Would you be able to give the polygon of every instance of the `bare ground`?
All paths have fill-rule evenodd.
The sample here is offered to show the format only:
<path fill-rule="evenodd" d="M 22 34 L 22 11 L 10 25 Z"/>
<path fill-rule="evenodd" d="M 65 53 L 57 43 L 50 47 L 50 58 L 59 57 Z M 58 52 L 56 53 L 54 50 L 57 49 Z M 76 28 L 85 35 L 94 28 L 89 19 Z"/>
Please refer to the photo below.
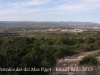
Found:
<path fill-rule="evenodd" d="M 100 66 L 79 66 L 79 61 L 84 57 L 90 54 L 92 54 L 100 52 L 100 50 L 94 50 L 96 51 L 86 52 L 82 53 L 71 56 L 68 56 L 61 59 L 57 59 L 57 64 L 55 65 L 50 73 L 50 75 L 100 75 Z M 99 55 L 98 57 L 97 57 L 99 61 L 100 59 Z"/>

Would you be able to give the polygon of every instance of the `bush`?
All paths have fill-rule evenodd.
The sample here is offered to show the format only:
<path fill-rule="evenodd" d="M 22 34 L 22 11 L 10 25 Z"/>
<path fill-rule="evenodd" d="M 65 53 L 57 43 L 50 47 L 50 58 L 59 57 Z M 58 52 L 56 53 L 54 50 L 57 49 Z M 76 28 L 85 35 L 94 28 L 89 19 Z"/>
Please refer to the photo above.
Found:
<path fill-rule="evenodd" d="M 91 55 L 87 55 L 89 56 L 85 56 L 79 63 L 81 65 L 91 65 L 95 66 L 99 64 L 99 63 L 96 57 Z"/>

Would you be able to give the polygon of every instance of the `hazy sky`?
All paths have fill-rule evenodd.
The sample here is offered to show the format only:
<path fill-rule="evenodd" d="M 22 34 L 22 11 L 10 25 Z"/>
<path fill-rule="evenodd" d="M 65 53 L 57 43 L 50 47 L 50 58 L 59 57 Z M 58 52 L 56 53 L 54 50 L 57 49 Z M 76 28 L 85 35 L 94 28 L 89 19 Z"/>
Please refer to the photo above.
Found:
<path fill-rule="evenodd" d="M 0 21 L 73 21 L 90 22 L 95 22 L 100 23 L 100 0 L 0 0 Z"/>

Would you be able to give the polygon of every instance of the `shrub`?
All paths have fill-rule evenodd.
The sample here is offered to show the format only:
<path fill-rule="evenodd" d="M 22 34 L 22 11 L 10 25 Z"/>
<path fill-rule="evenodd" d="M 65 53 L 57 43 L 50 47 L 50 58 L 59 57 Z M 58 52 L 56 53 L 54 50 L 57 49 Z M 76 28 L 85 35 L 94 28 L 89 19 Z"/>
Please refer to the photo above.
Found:
<path fill-rule="evenodd" d="M 96 57 L 91 55 L 87 55 L 89 56 L 85 56 L 79 63 L 81 65 L 91 65 L 95 66 L 98 65 L 99 62 L 98 61 Z"/>

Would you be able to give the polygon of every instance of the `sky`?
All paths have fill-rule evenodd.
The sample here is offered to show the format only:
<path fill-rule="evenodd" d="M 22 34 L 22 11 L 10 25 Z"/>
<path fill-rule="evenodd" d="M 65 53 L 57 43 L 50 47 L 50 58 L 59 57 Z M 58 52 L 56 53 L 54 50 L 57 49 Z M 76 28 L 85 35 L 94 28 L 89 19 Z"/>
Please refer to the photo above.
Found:
<path fill-rule="evenodd" d="M 58 21 L 56 22 L 61 21 L 67 21 L 84 22 L 93 22 L 100 23 L 100 0 L 0 0 L 0 21 Z"/>

